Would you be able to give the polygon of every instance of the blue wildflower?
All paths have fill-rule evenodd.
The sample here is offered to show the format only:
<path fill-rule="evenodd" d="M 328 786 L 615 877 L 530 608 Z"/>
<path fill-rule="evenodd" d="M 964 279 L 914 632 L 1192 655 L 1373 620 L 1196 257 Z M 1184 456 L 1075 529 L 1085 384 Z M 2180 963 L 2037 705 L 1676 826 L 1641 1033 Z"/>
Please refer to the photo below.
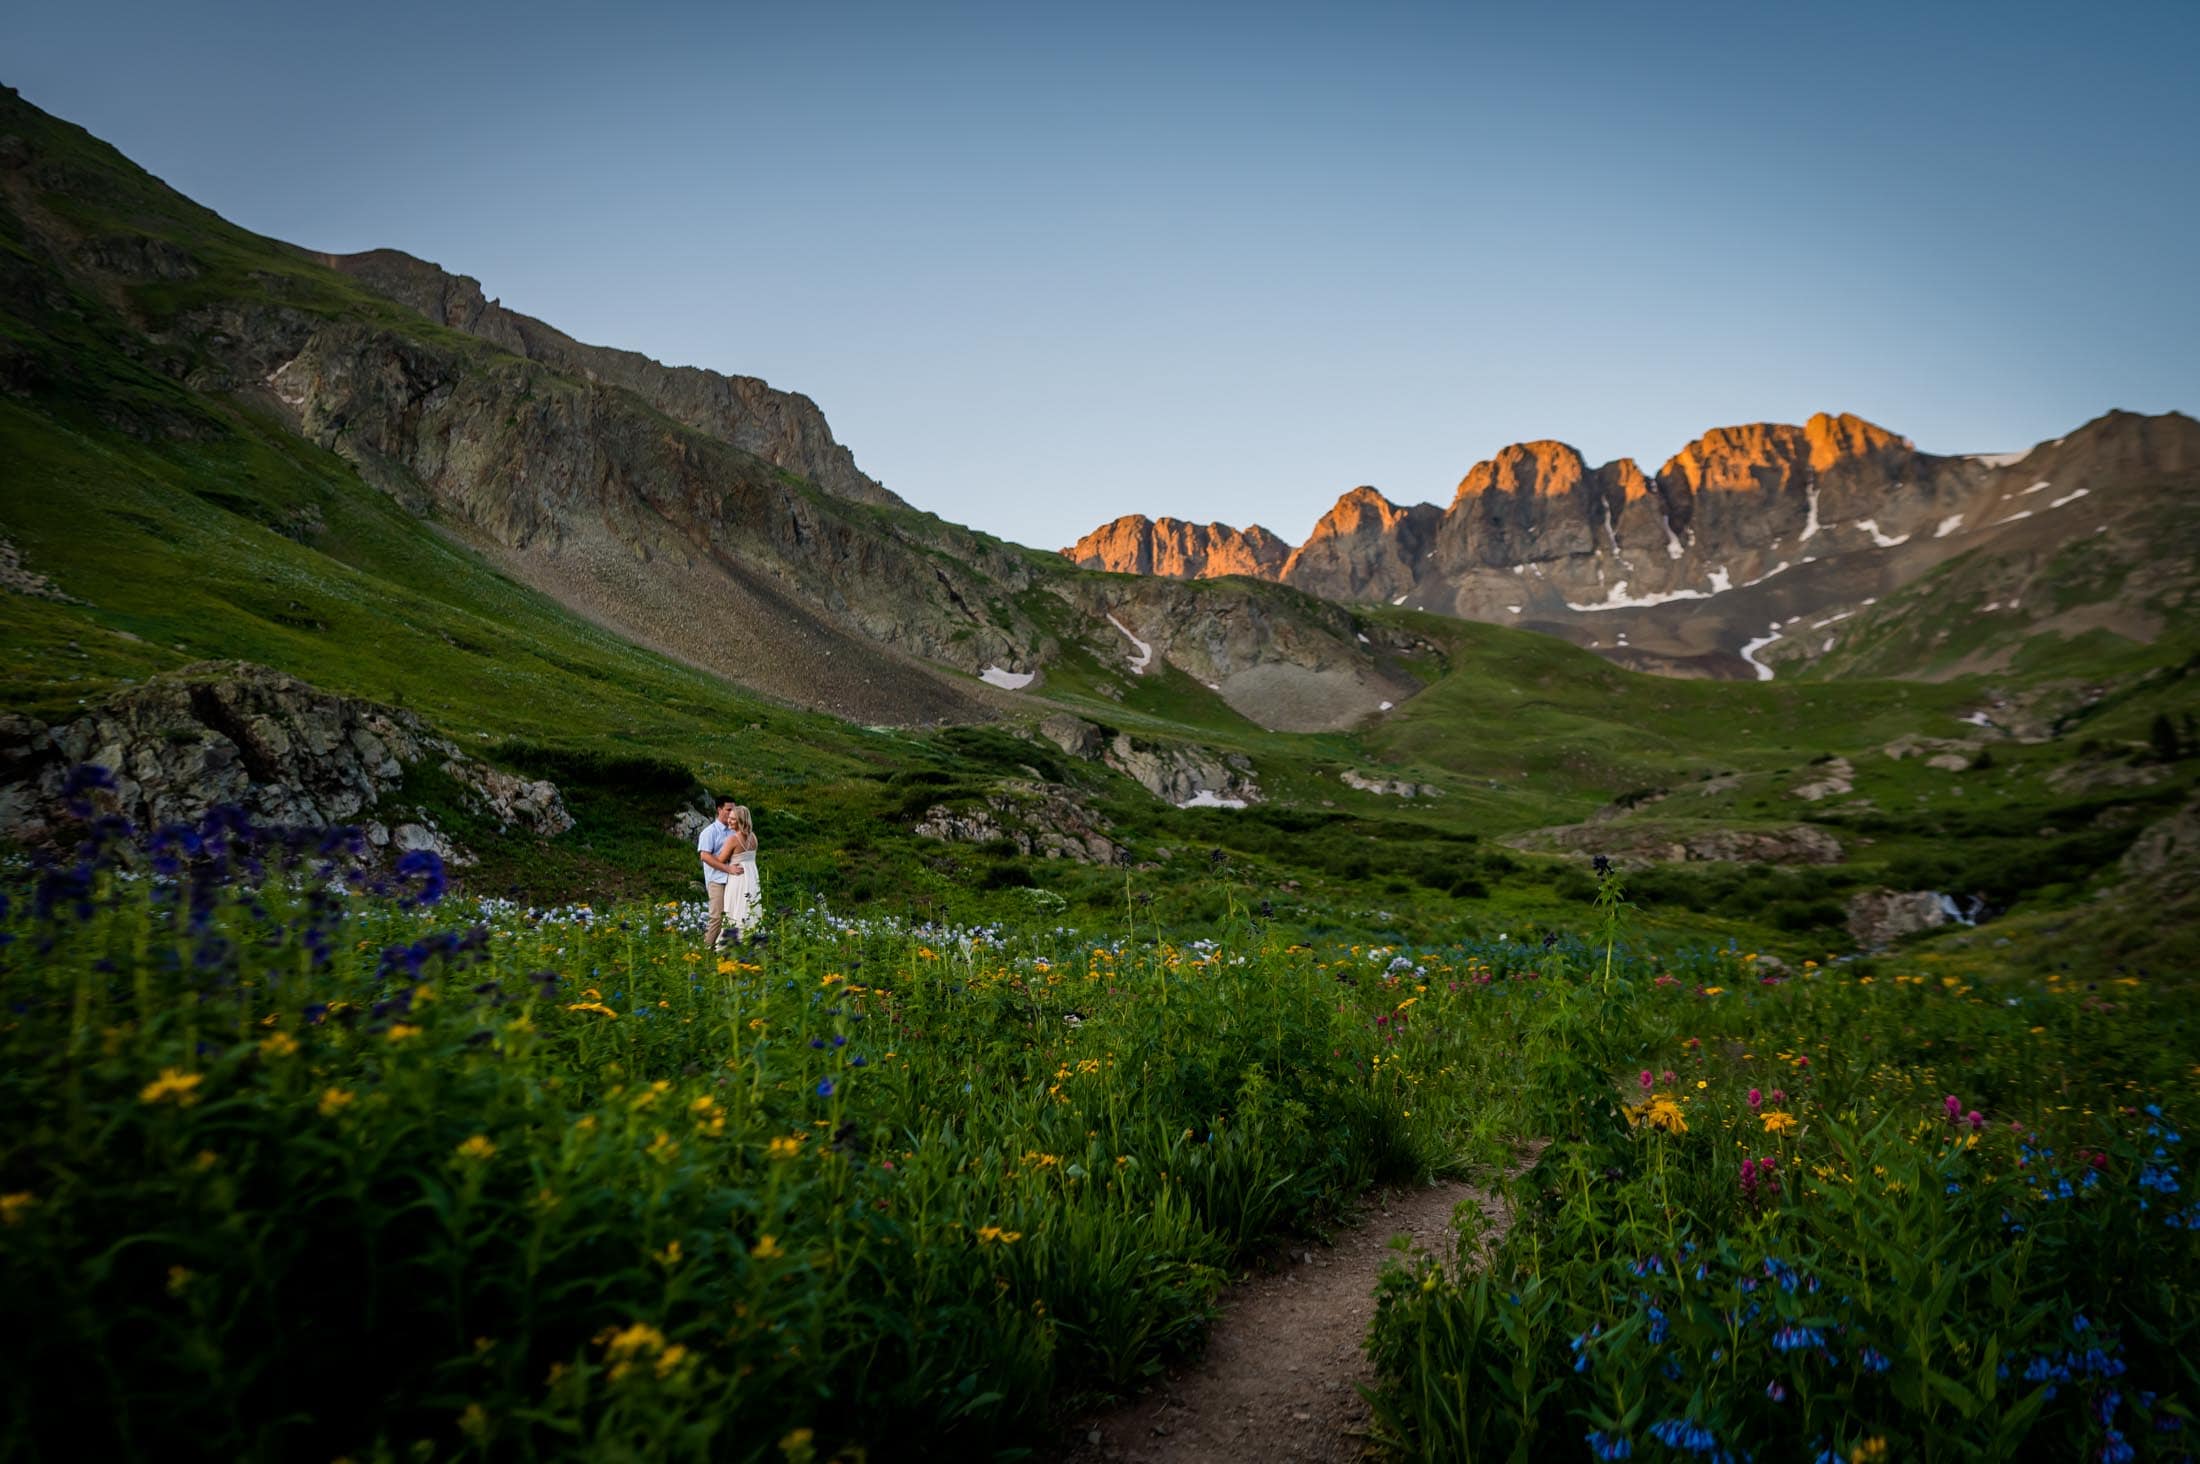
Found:
<path fill-rule="evenodd" d="M 1632 1442 L 1628 1436 L 1607 1434 L 1601 1431 L 1592 1431 L 1585 1436 L 1595 1458 L 1599 1460 L 1622 1460 L 1630 1458 L 1632 1453 Z"/>
<path fill-rule="evenodd" d="M 1661 1442 L 1674 1449 L 1689 1453 L 1713 1453 L 1718 1449 L 1716 1439 L 1709 1429 L 1691 1419 L 1665 1419 L 1651 1426 L 1650 1433 Z"/>

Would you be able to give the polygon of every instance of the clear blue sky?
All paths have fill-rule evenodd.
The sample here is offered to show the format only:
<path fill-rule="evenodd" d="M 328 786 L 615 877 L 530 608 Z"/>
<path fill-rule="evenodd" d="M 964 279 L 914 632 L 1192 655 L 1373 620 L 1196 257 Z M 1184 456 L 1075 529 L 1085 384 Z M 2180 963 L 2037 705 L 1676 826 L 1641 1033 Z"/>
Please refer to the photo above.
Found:
<path fill-rule="evenodd" d="M 2013 450 L 2112 408 L 2200 411 L 2200 4 L 1731 3 L 871 5 L 105 3 L 32 1 L 12 11 L 0 77 L 242 225 L 322 250 L 396 246 L 482 280 L 488 292 L 583 339 L 765 379 L 813 395 L 864 468 L 923 508 L 1046 548 L 1125 511 L 1265 524 L 1295 542 L 1341 490 L 1371 482 L 1396 499 L 1446 502 L 1466 469 L 1507 442 L 1545 436 L 1652 466 L 1708 426 L 1850 409 L 1945 452 Z"/>

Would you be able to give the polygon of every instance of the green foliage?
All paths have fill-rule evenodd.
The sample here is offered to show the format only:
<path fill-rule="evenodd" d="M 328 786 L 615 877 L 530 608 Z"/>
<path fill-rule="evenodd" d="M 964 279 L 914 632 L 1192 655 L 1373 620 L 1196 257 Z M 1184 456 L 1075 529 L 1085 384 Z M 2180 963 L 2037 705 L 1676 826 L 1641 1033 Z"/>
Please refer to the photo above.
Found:
<path fill-rule="evenodd" d="M 1374 1336 L 1381 1435 L 1417 1458 L 1524 1459 L 1588 1449 L 1593 1457 L 1995 1458 L 2180 1456 L 2196 1391 L 2185 1361 L 2199 1337 L 2200 1254 L 2177 1120 L 2200 1098 L 2192 1026 L 2177 996 L 2127 979 L 2108 997 L 2059 982 L 1985 987 L 1897 968 L 1816 969 L 1767 985 L 1744 956 L 1678 960 L 1645 986 L 1639 964 L 1619 1039 L 1558 1044 L 1533 1070 L 1555 1139 L 1513 1189 L 1514 1222 L 1490 1264 L 1469 1274 L 1431 1263 L 1386 1274 Z"/>
<path fill-rule="evenodd" d="M 398 908 L 375 898 L 332 899 L 298 872 L 256 884 L 209 852 L 171 883 L 55 871 L 0 912 L 0 1105 L 11 1117 L 0 1179 L 0 1324 L 36 1340 L 0 1378 L 0 1455 L 265 1458 L 535 1456 L 773 1459 L 806 1428 L 819 1455 L 867 1444 L 957 1459 L 1020 1444 L 1087 1391 L 1131 1389 L 1198 1339 L 1223 1268 L 1321 1218 L 1370 1180 L 1459 1168 L 1486 1146 L 1517 1080 L 1515 1006 L 1491 1002 L 1472 1021 L 1422 1021 L 1430 970 L 1387 950 L 1317 955 L 1246 931 L 1196 948 L 909 927 L 893 920 L 781 919 L 770 944 L 722 959 L 698 949 L 696 906 Z M 629 791 L 689 792 L 674 769 L 519 749 L 514 760 Z"/>

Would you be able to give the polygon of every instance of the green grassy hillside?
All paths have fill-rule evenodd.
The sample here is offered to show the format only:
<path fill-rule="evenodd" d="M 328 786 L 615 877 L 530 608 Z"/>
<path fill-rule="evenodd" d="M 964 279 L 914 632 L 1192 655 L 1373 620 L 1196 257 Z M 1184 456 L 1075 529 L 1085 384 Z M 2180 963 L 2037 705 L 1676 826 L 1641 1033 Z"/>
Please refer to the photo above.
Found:
<path fill-rule="evenodd" d="M 1550 637 L 1403 611 L 1367 611 L 1361 623 L 1414 650 L 1384 663 L 1426 687 L 1356 730 L 1310 735 L 1265 731 L 1179 669 L 1129 677 L 1081 641 L 1073 600 L 1035 585 L 1107 591 L 1107 579 L 911 510 L 834 501 L 831 523 L 943 566 L 968 543 L 1005 576 L 986 583 L 992 623 L 1027 622 L 1059 647 L 1038 690 L 992 724 L 892 731 L 802 711 L 622 637 L 511 578 L 435 507 L 362 476 L 360 460 L 305 440 L 205 345 L 207 312 L 262 311 L 371 323 L 492 371 L 512 364 L 484 342 L 449 332 L 173 194 L 87 135 L 10 99 L 10 119 L 37 132 L 38 176 L 11 175 L 0 201 L 0 533 L 23 573 L 0 597 L 0 682 L 8 711 L 55 723 L 144 678 L 215 658 L 261 662 L 334 691 L 408 708 L 492 761 L 559 781 L 579 825 L 541 846 L 474 828 L 436 786 L 412 790 L 485 858 L 472 881 L 545 899 L 689 895 L 692 864 L 664 825 L 703 789 L 735 791 L 760 810 L 776 898 L 971 918 L 1052 912 L 1197 926 L 1245 909 L 1301 932 L 1424 939 L 1577 921 L 1586 880 L 1576 862 L 1523 853 L 1505 842 L 1630 800 L 1611 841 L 1811 825 L 1842 841 L 1838 863 L 1790 868 L 1681 863 L 1631 875 L 1643 922 L 1667 935 L 1817 952 L 1844 947 L 1842 904 L 1875 884 L 1979 893 L 2035 925 L 2044 959 L 2106 962 L 2181 948 L 2119 940 L 2097 916 L 2131 839 L 2190 795 L 2200 758 L 2153 735 L 2200 709 L 2192 638 L 2164 590 L 2162 624 L 2044 632 L 1984 673 L 1959 674 L 1967 641 L 1933 640 L 1996 571 L 1962 559 L 1875 611 L 1842 662 L 1764 684 L 1694 682 L 1634 674 Z M 1084 867 L 915 837 L 910 828 L 933 804 L 968 804 L 1013 778 L 1066 787 L 1116 831 L 1134 868 Z M 1249 810 L 1172 808 L 1105 767 L 1066 756 L 1030 729 L 1050 709 L 1152 742 L 1189 742 L 1249 759 L 1267 801 Z M 2028 572 L 2086 605 L 2104 571 L 2083 542 L 2053 550 Z M 1277 586 L 1227 582 L 1211 593 L 1257 619 L 1295 615 L 1304 598 Z M 80 257 L 128 276 L 62 269 L 15 209 L 54 212 Z M 1908 736 L 1967 746 L 1960 772 L 1885 752 Z M 1795 795 L 1838 758 L 1852 767 L 1846 790 L 1818 801 Z M 1929 660 L 1942 680 L 1827 679 L 1825 673 L 1897 670 Z M 1412 800 L 1348 785 L 1346 774 L 1432 787 Z M 1986 742 L 1981 715 L 2019 736 Z"/>

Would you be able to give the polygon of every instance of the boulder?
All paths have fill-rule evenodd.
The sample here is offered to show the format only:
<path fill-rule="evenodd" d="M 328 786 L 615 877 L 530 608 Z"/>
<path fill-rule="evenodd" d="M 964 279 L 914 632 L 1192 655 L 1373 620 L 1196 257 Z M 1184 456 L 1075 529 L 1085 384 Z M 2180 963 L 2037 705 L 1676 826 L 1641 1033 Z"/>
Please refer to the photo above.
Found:
<path fill-rule="evenodd" d="M 1858 893 L 1848 904 L 1847 923 L 1851 937 L 1864 950 L 1881 950 L 1900 937 L 1948 923 L 1951 918 L 1939 893 L 1928 891 L 1899 892 L 1884 888 Z"/>
<path fill-rule="evenodd" d="M 1815 767 L 1815 777 L 1790 789 L 1792 796 L 1802 800 L 1816 802 L 1831 797 L 1846 795 L 1852 791 L 1855 772 L 1852 764 L 1845 758 L 1837 757 Z"/>
<path fill-rule="evenodd" d="M 1339 780 L 1349 787 L 1382 796 L 1395 796 L 1403 798 L 1428 797 L 1438 796 L 1441 790 L 1434 785 L 1417 783 L 1410 780 L 1376 778 L 1348 769 L 1339 775 Z"/>
<path fill-rule="evenodd" d="M 2121 859 L 2119 869 L 2127 879 L 2149 881 L 2171 874 L 2185 874 L 2200 860 L 2200 795 L 2196 795 L 2170 815 L 2151 824 L 2138 835 Z"/>
<path fill-rule="evenodd" d="M 1129 862 L 1126 849 L 1111 837 L 1104 822 L 1060 785 L 1009 779 L 998 785 L 974 805 L 933 805 L 912 828 L 917 835 L 953 843 L 978 844 L 1006 841 L 1025 857 L 1061 858 L 1088 864 L 1119 865 Z"/>

